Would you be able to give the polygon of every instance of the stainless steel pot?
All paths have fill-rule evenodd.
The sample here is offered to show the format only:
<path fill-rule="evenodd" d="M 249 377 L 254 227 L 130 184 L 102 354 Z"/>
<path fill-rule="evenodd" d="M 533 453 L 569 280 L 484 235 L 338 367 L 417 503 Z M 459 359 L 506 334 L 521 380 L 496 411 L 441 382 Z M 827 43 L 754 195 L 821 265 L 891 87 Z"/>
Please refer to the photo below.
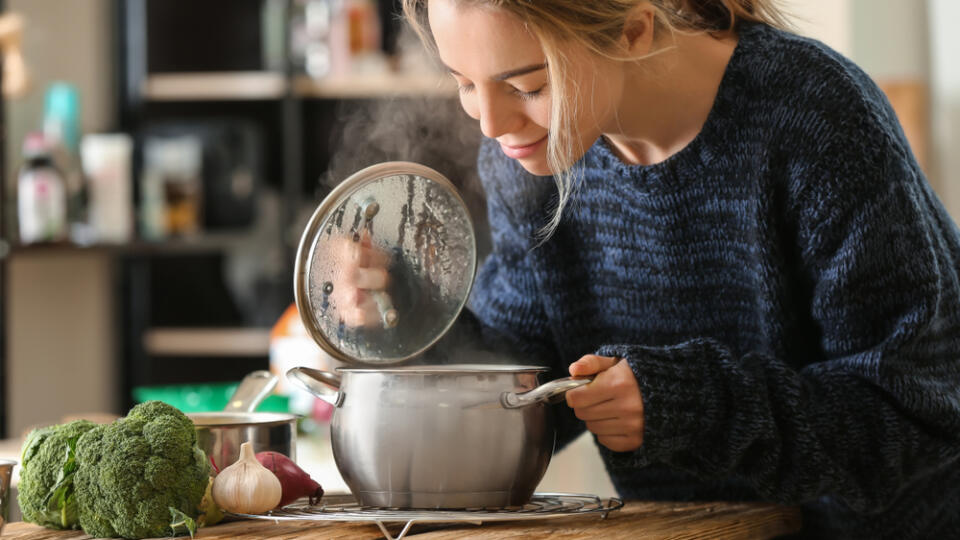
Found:
<path fill-rule="evenodd" d="M 335 406 L 331 428 L 332 446 L 337 468 L 361 505 L 402 508 L 462 508 L 519 506 L 527 503 L 546 470 L 553 451 L 556 430 L 546 403 L 561 398 L 566 391 L 587 383 L 591 379 L 562 379 L 538 386 L 538 376 L 547 369 L 538 367 L 483 365 L 450 365 L 382 368 L 339 368 L 337 374 L 301 367 L 288 372 L 289 379 Z"/>
<path fill-rule="evenodd" d="M 291 414 L 253 411 L 278 383 L 277 377 L 267 371 L 256 371 L 245 377 L 229 401 L 224 411 L 199 413 L 191 413 L 187 415 L 194 423 L 197 429 L 198 445 L 207 455 L 216 469 L 220 470 L 238 461 L 241 443 L 251 442 L 255 452 L 276 451 L 296 460 L 296 416 Z"/>

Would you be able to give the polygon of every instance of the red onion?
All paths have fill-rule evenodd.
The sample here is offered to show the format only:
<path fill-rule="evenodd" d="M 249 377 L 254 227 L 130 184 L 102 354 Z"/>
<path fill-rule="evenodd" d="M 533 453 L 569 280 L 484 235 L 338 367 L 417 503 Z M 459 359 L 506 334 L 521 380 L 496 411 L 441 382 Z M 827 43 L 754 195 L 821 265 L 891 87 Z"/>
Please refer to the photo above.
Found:
<path fill-rule="evenodd" d="M 310 505 L 315 504 L 322 497 L 324 492 L 320 484 L 315 481 L 293 461 L 288 457 L 280 453 L 272 451 L 266 451 L 255 454 L 260 464 L 275 474 L 281 483 L 282 495 L 278 508 L 287 505 L 301 497 L 308 496 Z"/>

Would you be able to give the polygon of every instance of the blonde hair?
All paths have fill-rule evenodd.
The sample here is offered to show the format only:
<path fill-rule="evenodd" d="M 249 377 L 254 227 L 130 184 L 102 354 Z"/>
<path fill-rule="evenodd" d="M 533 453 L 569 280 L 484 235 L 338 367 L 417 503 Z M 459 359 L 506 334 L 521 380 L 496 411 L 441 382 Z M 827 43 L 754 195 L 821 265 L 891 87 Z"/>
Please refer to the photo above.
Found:
<path fill-rule="evenodd" d="M 557 227 L 574 188 L 577 171 L 573 170 L 574 161 L 587 150 L 579 147 L 579 139 L 573 127 L 572 119 L 579 104 L 579 95 L 568 95 L 566 88 L 567 61 L 562 52 L 562 44 L 576 44 L 595 54 L 612 59 L 626 60 L 615 53 L 630 11 L 647 1 L 656 9 L 655 30 L 667 30 L 670 35 L 676 32 L 694 33 L 731 31 L 739 21 L 759 22 L 782 28 L 790 27 L 787 19 L 774 0 L 451 0 L 463 5 L 498 9 L 513 15 L 523 21 L 540 43 L 544 51 L 551 88 L 550 136 L 547 142 L 547 159 L 558 189 L 558 197 L 551 221 L 540 230 L 541 241 L 547 240 Z M 427 0 L 403 0 L 404 15 L 426 46 L 435 50 L 428 24 L 426 10 Z"/>

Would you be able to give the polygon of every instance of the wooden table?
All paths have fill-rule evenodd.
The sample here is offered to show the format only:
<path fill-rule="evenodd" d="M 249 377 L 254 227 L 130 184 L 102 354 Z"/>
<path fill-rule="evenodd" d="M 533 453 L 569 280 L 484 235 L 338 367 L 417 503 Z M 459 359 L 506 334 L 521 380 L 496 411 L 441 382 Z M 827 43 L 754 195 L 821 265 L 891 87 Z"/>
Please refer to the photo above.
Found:
<path fill-rule="evenodd" d="M 721 540 L 761 540 L 796 532 L 800 529 L 800 512 L 797 508 L 755 503 L 672 503 L 628 502 L 622 509 L 611 512 L 605 520 L 594 514 L 553 519 L 512 522 L 488 522 L 480 526 L 465 524 L 415 525 L 406 535 L 415 540 L 442 540 L 469 537 L 475 539 L 520 538 L 549 538 L 561 539 L 590 538 L 644 540 L 662 539 L 683 540 L 705 538 Z M 381 539 L 385 537 L 375 523 L 283 521 L 279 522 L 250 520 L 225 523 L 199 530 L 197 538 L 206 540 L 313 539 L 353 539 L 366 540 Z M 19 540 L 79 540 L 92 538 L 78 531 L 57 531 L 22 522 L 8 524 L 3 533 L 4 538 Z M 400 525 L 387 527 L 394 536 L 400 533 Z"/>

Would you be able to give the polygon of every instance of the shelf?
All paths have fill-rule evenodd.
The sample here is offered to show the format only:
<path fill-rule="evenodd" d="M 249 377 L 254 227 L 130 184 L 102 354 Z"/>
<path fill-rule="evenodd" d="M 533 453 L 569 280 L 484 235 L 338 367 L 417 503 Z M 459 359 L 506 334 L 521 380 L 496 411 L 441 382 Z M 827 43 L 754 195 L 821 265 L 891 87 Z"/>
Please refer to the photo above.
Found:
<path fill-rule="evenodd" d="M 250 235 L 242 233 L 205 233 L 197 236 L 156 241 L 137 240 L 126 243 L 110 243 L 78 244 L 70 242 L 51 242 L 31 244 L 14 244 L 5 248 L 0 248 L 0 257 L 8 257 L 20 254 L 29 254 L 95 253 L 100 252 L 124 255 L 172 255 L 196 253 L 218 252 L 232 247 L 244 245 L 250 241 Z"/>
<path fill-rule="evenodd" d="M 207 72 L 185 73 L 165 73 L 148 75 L 143 82 L 142 95 L 145 99 L 156 101 L 197 101 L 220 100 L 253 100 L 276 99 L 283 97 L 287 89 L 286 80 L 281 72 L 253 71 L 251 72 Z"/>
<path fill-rule="evenodd" d="M 148 355 L 164 356 L 268 356 L 270 329 L 258 328 L 152 328 L 143 333 L 143 346 Z"/>
<path fill-rule="evenodd" d="M 382 73 L 344 77 L 336 77 L 320 80 L 315 80 L 305 76 L 296 77 L 293 82 L 293 92 L 300 97 L 336 99 L 336 98 L 355 99 L 389 97 L 456 97 L 456 85 L 451 77 L 433 72 L 422 73 Z"/>
<path fill-rule="evenodd" d="M 152 101 L 222 101 L 267 100 L 283 98 L 287 91 L 287 81 L 281 72 L 248 72 L 167 73 L 148 75 L 144 81 L 141 91 L 142 98 Z M 295 77 L 292 82 L 292 91 L 295 96 L 306 98 L 339 99 L 356 99 L 390 97 L 456 97 L 456 86 L 451 78 L 435 72 L 417 73 L 381 73 L 327 78 L 319 81 L 306 76 Z"/>

